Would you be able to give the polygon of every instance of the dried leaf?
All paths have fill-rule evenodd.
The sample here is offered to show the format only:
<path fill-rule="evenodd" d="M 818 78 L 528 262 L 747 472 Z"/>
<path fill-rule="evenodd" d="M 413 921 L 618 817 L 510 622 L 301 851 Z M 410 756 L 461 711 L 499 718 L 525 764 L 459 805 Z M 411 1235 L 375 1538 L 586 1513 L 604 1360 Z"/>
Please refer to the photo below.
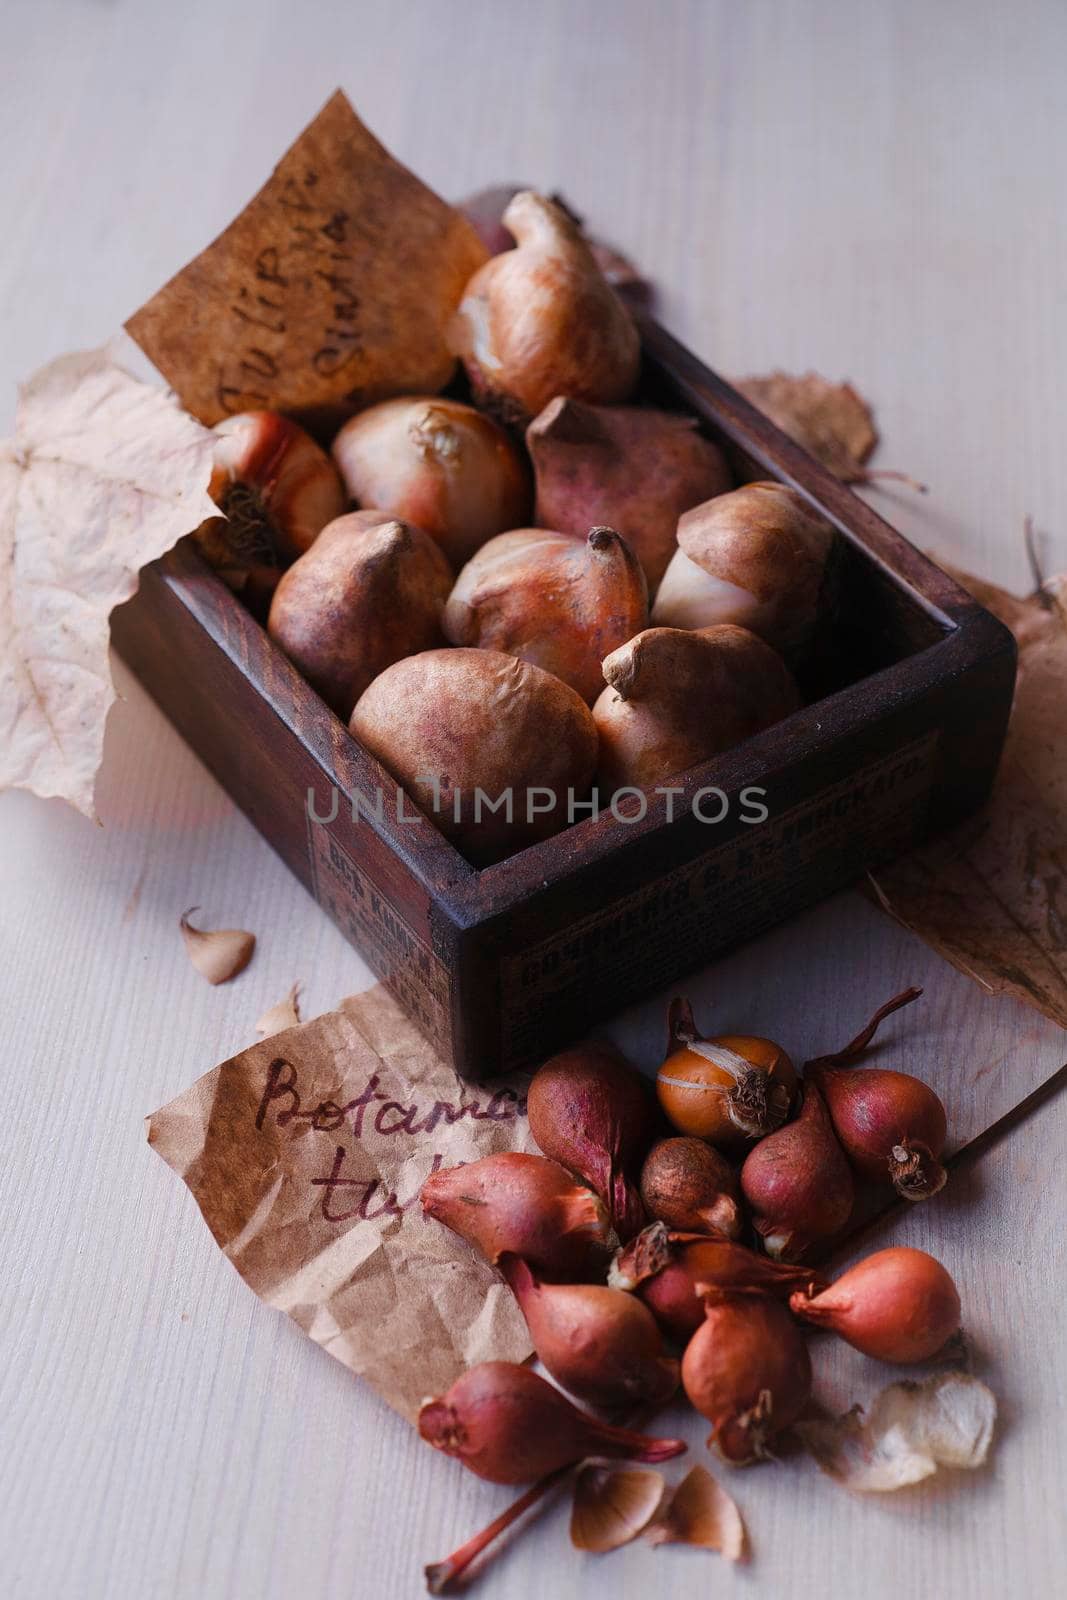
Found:
<path fill-rule="evenodd" d="M 214 440 L 164 393 L 131 377 L 100 351 L 63 356 L 43 369 L 21 388 L 14 439 L 0 445 L 0 787 L 24 787 L 43 797 L 59 796 L 92 817 L 94 781 L 101 759 L 105 719 L 115 696 L 108 661 L 109 613 L 136 591 L 138 569 L 164 553 L 216 509 L 207 495 Z"/>
<path fill-rule="evenodd" d="M 587 1464 L 578 1474 L 575 1485 L 570 1530 L 571 1541 L 576 1548 L 597 1553 L 605 1553 L 633 1540 L 647 1525 L 658 1509 L 664 1492 L 664 1478 L 659 1472 L 649 1469 L 619 1469 Z"/>
<path fill-rule="evenodd" d="M 202 930 L 191 925 L 187 919 L 198 907 L 193 907 L 180 918 L 180 927 L 190 961 L 196 970 L 213 986 L 230 980 L 244 970 L 252 958 L 256 941 L 254 935 L 244 930 L 236 929 Z"/>
<path fill-rule="evenodd" d="M 704 1467 L 698 1465 L 692 1468 L 674 1491 L 665 1507 L 644 1536 L 653 1544 L 681 1542 L 718 1551 L 729 1561 L 740 1561 L 745 1553 L 745 1528 L 739 1509 L 733 1499 Z"/>
<path fill-rule="evenodd" d="M 1019 648 L 1019 674 L 1003 758 L 989 804 L 976 817 L 878 872 L 874 887 L 881 906 L 989 992 L 1011 994 L 1067 1027 L 1067 746 L 1063 740 L 1065 689 L 1067 682 L 1067 575 L 1047 581 L 1041 592 L 1025 601 L 971 577 L 958 575 L 967 588 L 1014 632 Z"/>
<path fill-rule="evenodd" d="M 467 220 L 394 160 L 358 119 L 345 95 L 338 91 L 285 154 L 271 177 L 229 227 L 127 322 L 127 330 L 166 377 L 189 410 L 206 424 L 243 410 L 280 409 L 313 425 L 335 423 L 354 410 L 393 394 L 436 392 L 447 383 L 455 367 L 442 333 L 470 276 L 487 259 L 483 245 Z"/>
<path fill-rule="evenodd" d="M 996 1419 L 996 1399 L 986 1385 L 964 1373 L 948 1371 L 919 1382 L 900 1382 L 889 1386 L 878 1396 L 866 1420 L 859 1405 L 835 1420 L 800 1422 L 794 1427 L 822 1470 L 856 1492 L 890 1491 L 916 1483 L 934 1474 L 939 1465 L 974 1470 L 986 1460 Z"/>
<path fill-rule="evenodd" d="M 298 997 L 300 986 L 299 982 L 294 984 L 285 998 L 264 1012 L 255 1025 L 257 1033 L 262 1037 L 270 1037 L 299 1024 L 301 1020 L 298 1005 Z"/>
<path fill-rule="evenodd" d="M 735 380 L 735 387 L 789 436 L 844 482 L 863 481 L 867 476 L 863 466 L 879 440 L 870 408 L 850 383 L 835 384 L 812 372 L 799 376 L 778 372 L 764 377 L 752 377 Z"/>

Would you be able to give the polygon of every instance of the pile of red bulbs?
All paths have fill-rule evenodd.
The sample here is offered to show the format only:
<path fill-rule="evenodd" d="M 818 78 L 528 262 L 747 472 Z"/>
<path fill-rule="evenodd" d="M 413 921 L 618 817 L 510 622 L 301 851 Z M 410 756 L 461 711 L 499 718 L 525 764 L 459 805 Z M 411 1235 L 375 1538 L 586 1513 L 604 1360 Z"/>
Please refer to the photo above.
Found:
<path fill-rule="evenodd" d="M 675 1131 L 661 1138 L 647 1080 L 609 1043 L 589 1040 L 556 1056 L 535 1073 L 528 1094 L 530 1128 L 543 1154 L 507 1153 L 436 1173 L 422 1187 L 422 1208 L 478 1249 L 504 1275 L 524 1314 L 538 1358 L 557 1383 L 580 1401 L 615 1413 L 664 1403 L 678 1386 L 713 1426 L 709 1442 L 726 1461 L 741 1464 L 768 1455 L 773 1438 L 797 1420 L 810 1399 L 812 1373 L 803 1324 L 825 1326 L 871 1357 L 909 1364 L 935 1355 L 960 1327 L 960 1301 L 952 1278 L 932 1257 L 916 1249 L 891 1248 L 866 1257 L 832 1284 L 800 1259 L 846 1227 L 859 1183 L 880 1183 L 913 1201 L 934 1193 L 944 1183 L 945 1108 L 926 1083 L 896 1070 L 854 1067 L 882 1018 L 920 993 L 911 989 L 886 1005 L 844 1050 L 809 1063 L 802 1081 L 777 1043 L 749 1036 L 699 1037 L 686 1002 L 672 1003 L 667 1056 L 657 1081 L 658 1101 Z M 600 1421 L 523 1365 L 492 1361 L 473 1368 L 419 1413 L 421 1436 L 483 1477 L 501 1483 L 527 1483 L 589 1456 L 661 1461 L 684 1450 L 683 1441 L 649 1437 Z M 740 1242 L 750 1222 L 764 1250 Z"/>

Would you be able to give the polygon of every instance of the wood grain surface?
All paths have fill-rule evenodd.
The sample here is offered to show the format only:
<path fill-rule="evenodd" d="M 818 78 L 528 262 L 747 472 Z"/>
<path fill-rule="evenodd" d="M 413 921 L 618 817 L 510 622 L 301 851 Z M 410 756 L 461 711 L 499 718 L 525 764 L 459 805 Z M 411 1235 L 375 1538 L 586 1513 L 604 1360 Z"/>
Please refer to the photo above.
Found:
<path fill-rule="evenodd" d="M 1015 588 L 1027 586 L 1021 521 L 1032 512 L 1048 568 L 1067 565 L 1067 489 L 1060 438 L 1067 402 L 1065 9 L 1055 0 L 1010 8 L 974 0 L 538 3 L 490 0 L 326 4 L 6 0 L 0 56 L 0 366 L 5 430 L 16 379 L 59 351 L 97 344 L 226 223 L 338 82 L 393 151 L 447 195 L 512 176 L 561 190 L 655 276 L 664 322 L 722 373 L 813 368 L 853 380 L 876 401 L 885 442 L 876 460 L 924 478 L 932 493 L 871 496 L 918 543 Z M 405 1425 L 281 1317 L 260 1307 L 215 1249 L 187 1194 L 144 1144 L 142 1117 L 251 1037 L 255 1018 L 299 977 L 308 1016 L 370 980 L 350 949 L 121 668 L 98 797 L 102 828 L 22 794 L 0 798 L 0 1013 L 6 1026 L 0 1393 L 0 1593 L 24 1600 L 279 1600 L 417 1596 L 423 1561 L 439 1558 L 508 1501 L 417 1442 Z M 738 1573 L 699 1553 L 634 1549 L 600 1560 L 571 1553 L 559 1503 L 501 1555 L 479 1591 L 506 1600 L 594 1593 L 838 1597 L 1057 1595 L 1067 1566 L 1063 1500 L 1062 1163 L 1067 1097 L 1060 1096 L 955 1178 L 940 1198 L 884 1225 L 886 1237 L 932 1249 L 958 1277 L 980 1368 L 1001 1395 L 1002 1419 L 992 1465 L 972 1477 L 863 1501 L 851 1499 L 802 1460 L 729 1477 L 752 1532 L 753 1563 Z M 973 1064 L 973 1097 L 1052 1073 L 1067 1057 L 1063 1032 L 1013 1003 L 992 1001 L 856 895 L 843 896 L 719 964 L 690 986 L 700 1015 L 776 1035 L 799 1057 L 848 1035 L 872 1005 L 913 981 L 927 996 L 889 1024 L 883 1058 L 940 1076 L 954 1059 Z M 250 926 L 261 940 L 252 966 L 232 987 L 210 990 L 187 965 L 176 931 L 178 913 L 199 901 L 206 920 Z M 837 1405 L 872 1395 L 887 1371 L 823 1340 L 816 1351 L 819 1396 Z M 610 1031 L 650 1068 L 660 1051 L 661 1002 L 621 1016 Z M 701 1460 L 703 1428 L 677 1417 Z"/>

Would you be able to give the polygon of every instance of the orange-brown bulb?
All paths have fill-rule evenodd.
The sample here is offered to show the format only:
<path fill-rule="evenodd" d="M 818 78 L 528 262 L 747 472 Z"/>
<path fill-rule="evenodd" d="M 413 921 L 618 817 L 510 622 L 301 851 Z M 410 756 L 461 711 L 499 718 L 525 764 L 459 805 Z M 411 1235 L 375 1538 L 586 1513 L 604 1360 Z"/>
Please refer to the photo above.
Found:
<path fill-rule="evenodd" d="M 741 1148 L 775 1130 L 787 1119 L 796 1093 L 797 1073 L 787 1053 L 773 1040 L 754 1036 L 724 1035 L 704 1040 L 696 1031 L 687 1001 L 674 1001 L 671 1008 L 671 1038 L 667 1057 L 657 1077 L 657 1094 L 667 1118 L 681 1133 L 697 1136 L 725 1149 Z"/>

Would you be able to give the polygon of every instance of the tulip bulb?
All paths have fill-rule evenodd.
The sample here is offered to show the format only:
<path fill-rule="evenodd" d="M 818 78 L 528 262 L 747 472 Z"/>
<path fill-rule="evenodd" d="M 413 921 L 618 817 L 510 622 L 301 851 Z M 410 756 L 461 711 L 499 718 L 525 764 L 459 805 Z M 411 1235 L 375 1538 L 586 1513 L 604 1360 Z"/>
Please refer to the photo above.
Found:
<path fill-rule="evenodd" d="M 215 426 L 215 459 L 208 492 L 224 516 L 204 523 L 195 536 L 201 551 L 232 589 L 260 599 L 271 592 L 281 570 L 310 547 L 322 529 L 346 510 L 346 490 L 329 456 L 302 428 L 276 411 L 258 411 L 232 415 Z"/>
<path fill-rule="evenodd" d="M 668 1055 L 657 1076 L 657 1091 L 663 1111 L 679 1132 L 704 1139 L 727 1150 L 740 1148 L 776 1130 L 787 1118 L 796 1093 L 797 1074 L 788 1054 L 773 1041 L 755 1036 L 720 1036 L 708 1039 L 699 1035 L 689 1003 L 677 997 L 670 1005 Z"/>
<path fill-rule="evenodd" d="M 282 575 L 271 605 L 267 625 L 270 634 L 337 715 L 347 719 L 360 695 L 382 671 L 400 658 L 434 647 L 441 639 L 441 616 L 451 583 L 451 572 L 442 551 L 422 529 L 373 511 L 350 513 L 327 525 L 310 549 Z"/>
<path fill-rule="evenodd" d="M 685 1452 L 685 1441 L 646 1436 L 603 1423 L 574 1406 L 563 1394 L 527 1367 L 494 1360 L 468 1369 L 443 1396 L 425 1401 L 417 1418 L 420 1436 L 437 1449 L 457 1459 L 472 1472 L 494 1483 L 511 1484 L 530 1482 L 589 1456 L 628 1459 L 657 1463 Z"/>
<path fill-rule="evenodd" d="M 754 1225 L 771 1257 L 794 1260 L 814 1242 L 831 1237 L 847 1224 L 853 1207 L 854 1189 L 851 1170 L 834 1132 L 823 1099 L 813 1083 L 804 1083 L 802 1108 L 796 1118 L 758 1142 L 747 1156 L 741 1172 L 741 1188 L 752 1212 Z"/>
<path fill-rule="evenodd" d="M 702 1139 L 691 1137 L 661 1139 L 651 1150 L 645 1160 L 640 1179 L 641 1194 L 647 1213 L 675 1230 L 718 1234 L 731 1239 L 738 1238 L 743 1224 L 738 1181 L 733 1171 L 721 1155 Z"/>
<path fill-rule="evenodd" d="M 901 1197 L 914 1202 L 930 1197 L 942 1188 L 948 1175 L 940 1160 L 948 1128 L 944 1104 L 931 1087 L 912 1075 L 888 1069 L 868 1068 L 853 1070 L 851 1065 L 862 1056 L 883 1019 L 922 996 L 922 989 L 913 987 L 902 992 L 877 1010 L 859 1034 L 842 1049 L 807 1063 L 806 1078 L 816 1085 L 824 1098 L 837 1137 L 854 1169 L 871 1180 L 891 1183 Z"/>
<path fill-rule="evenodd" d="M 667 1333 L 680 1340 L 688 1339 L 705 1320 L 705 1294 L 709 1287 L 721 1292 L 756 1293 L 786 1299 L 796 1290 L 811 1295 L 826 1287 L 827 1280 L 813 1269 L 775 1262 L 732 1240 L 668 1231 L 663 1223 L 652 1224 L 616 1253 L 609 1274 L 609 1285 L 637 1293 Z"/>
<path fill-rule="evenodd" d="M 610 1042 L 589 1039 L 548 1059 L 536 1072 L 528 1089 L 527 1104 L 530 1130 L 541 1152 L 576 1174 L 596 1191 L 607 1209 L 615 1232 L 625 1242 L 645 1224 L 642 1203 L 633 1180 L 648 1142 L 653 1105 L 646 1081 Z"/>
<path fill-rule="evenodd" d="M 540 1155 L 505 1151 L 459 1167 L 443 1169 L 431 1175 L 421 1187 L 422 1213 L 442 1223 L 481 1252 L 492 1265 L 505 1253 L 520 1256 L 537 1270 L 555 1278 L 576 1278 L 602 1269 L 611 1236 L 607 1215 L 601 1202 L 589 1189 L 576 1185 L 562 1167 Z"/>
<path fill-rule="evenodd" d="M 713 498 L 685 513 L 677 525 L 678 546 L 657 593 L 652 619 L 655 626 L 696 629 L 728 622 L 751 630 L 793 662 L 806 654 L 819 621 L 829 608 L 830 560 L 837 541 L 834 530 L 797 491 L 775 482 L 756 482 Z"/>
<path fill-rule="evenodd" d="M 487 866 L 568 826 L 570 797 L 580 801 L 592 784 L 597 748 L 596 728 L 587 705 L 574 690 L 537 666 L 491 650 L 444 649 L 426 651 L 395 663 L 375 679 L 356 704 L 349 725 L 352 732 L 426 810 L 439 828 L 476 866 Z"/>
<path fill-rule="evenodd" d="M 726 625 L 694 632 L 672 627 L 652 627 L 636 635 L 603 660 L 603 675 L 608 685 L 593 705 L 600 740 L 600 774 L 605 787 L 612 790 L 622 787 L 652 788 L 754 735 L 792 713 L 801 704 L 795 683 L 784 662 L 769 645 L 743 628 Z"/>
<path fill-rule="evenodd" d="M 453 352 L 462 357 L 477 400 L 510 422 L 524 424 L 559 393 L 606 405 L 625 400 L 636 385 L 640 362 L 640 341 L 630 315 L 603 276 L 577 226 L 556 204 L 530 190 L 515 195 L 502 216 L 505 225 L 517 241 L 517 248 L 492 257 L 470 280 L 447 333 Z"/>
<path fill-rule="evenodd" d="M 482 547 L 461 571 L 444 612 L 444 633 L 453 644 L 498 650 L 550 671 L 589 702 L 595 699 L 603 686 L 601 659 L 641 629 L 647 620 L 647 592 L 642 569 L 624 541 L 610 528 L 594 527 L 584 541 L 541 529 L 520 529 L 500 535 Z"/>
<path fill-rule="evenodd" d="M 619 529 L 643 567 L 650 594 L 654 594 L 677 547 L 677 525 L 680 514 L 731 487 L 730 471 L 721 449 L 701 434 L 693 417 L 633 406 L 599 407 L 559 395 L 532 421 L 525 438 L 534 467 L 536 488 L 535 519 L 540 526 L 581 537 L 591 525 L 607 525 Z"/>
<path fill-rule="evenodd" d="M 742 1465 L 770 1456 L 770 1440 L 798 1419 L 810 1396 L 812 1373 L 806 1344 L 799 1329 L 781 1302 L 759 1294 L 715 1294 L 709 1297 L 705 1319 L 688 1344 L 682 1360 L 682 1379 L 686 1394 L 695 1408 L 714 1425 L 708 1441 L 729 1464 Z"/>
<path fill-rule="evenodd" d="M 453 568 L 458 569 L 486 540 L 529 519 L 530 487 L 527 464 L 509 436 L 491 419 L 467 404 L 435 397 L 390 399 L 356 415 L 340 429 L 331 450 L 349 492 L 357 503 L 416 524 L 439 543 Z"/>
<path fill-rule="evenodd" d="M 791 1296 L 790 1306 L 796 1316 L 832 1331 L 866 1355 L 889 1362 L 911 1364 L 928 1360 L 939 1352 L 960 1327 L 961 1306 L 956 1286 L 946 1269 L 926 1252 L 908 1247 L 892 1247 L 866 1257 L 814 1298 L 804 1289 Z"/>
<path fill-rule="evenodd" d="M 595 1284 L 543 1282 L 520 1257 L 504 1255 L 499 1267 L 519 1303 L 539 1359 L 558 1383 L 580 1399 L 602 1407 L 665 1402 L 678 1385 L 678 1362 L 664 1356 L 661 1332 L 652 1314 L 641 1301 L 618 1289 Z"/>

